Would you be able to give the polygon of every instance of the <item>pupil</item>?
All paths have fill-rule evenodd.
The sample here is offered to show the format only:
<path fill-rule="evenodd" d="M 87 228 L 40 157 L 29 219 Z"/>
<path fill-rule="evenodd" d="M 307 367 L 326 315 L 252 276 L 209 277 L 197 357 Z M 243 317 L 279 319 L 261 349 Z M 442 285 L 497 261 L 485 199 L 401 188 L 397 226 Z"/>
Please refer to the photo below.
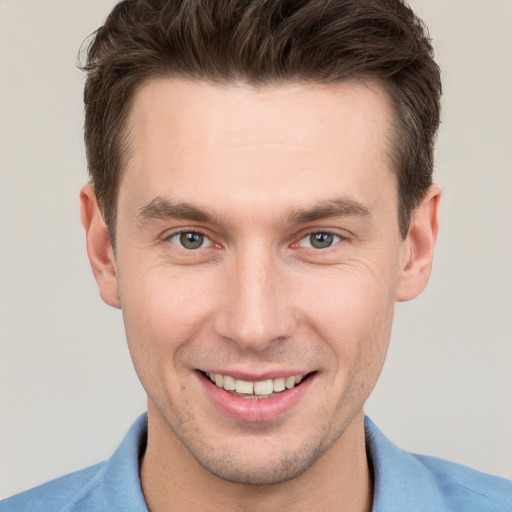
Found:
<path fill-rule="evenodd" d="M 326 248 L 332 245 L 333 241 L 333 235 L 326 233 L 316 233 L 312 235 L 311 234 L 310 239 L 311 245 L 315 248 L 321 249 L 322 248 Z"/>
<path fill-rule="evenodd" d="M 188 249 L 196 249 L 202 246 L 204 236 L 198 233 L 189 232 L 180 234 L 180 242 L 182 246 Z"/>

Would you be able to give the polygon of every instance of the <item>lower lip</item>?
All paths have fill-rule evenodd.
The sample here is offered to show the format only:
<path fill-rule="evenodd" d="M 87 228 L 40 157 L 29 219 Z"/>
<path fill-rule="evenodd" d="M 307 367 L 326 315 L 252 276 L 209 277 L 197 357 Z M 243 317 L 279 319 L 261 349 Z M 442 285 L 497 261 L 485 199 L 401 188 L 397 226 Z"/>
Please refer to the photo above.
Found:
<path fill-rule="evenodd" d="M 206 377 L 200 374 L 199 378 L 211 400 L 218 410 L 231 418 L 242 421 L 255 423 L 269 421 L 279 418 L 294 408 L 302 398 L 314 379 L 314 375 L 310 376 L 299 385 L 291 389 L 280 392 L 268 398 L 251 399 L 233 395 L 223 389 L 218 387 Z"/>

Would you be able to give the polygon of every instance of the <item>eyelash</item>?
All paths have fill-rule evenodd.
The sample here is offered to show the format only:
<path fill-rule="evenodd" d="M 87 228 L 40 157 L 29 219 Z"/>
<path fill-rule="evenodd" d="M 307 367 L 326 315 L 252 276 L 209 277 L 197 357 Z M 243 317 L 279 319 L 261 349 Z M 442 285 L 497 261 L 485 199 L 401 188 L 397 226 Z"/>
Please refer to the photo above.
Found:
<path fill-rule="evenodd" d="M 214 245 L 216 245 L 209 236 L 204 232 L 195 228 L 193 229 L 183 229 L 179 231 L 174 232 L 165 237 L 165 241 L 167 241 L 179 247 L 179 248 L 188 252 L 196 252 L 202 249 L 205 249 Z M 188 235 L 189 234 L 194 235 L 198 235 L 204 238 L 205 241 L 209 241 L 209 244 L 205 247 L 201 246 L 195 249 L 186 248 L 179 244 L 172 241 L 173 238 L 184 235 Z"/>
<path fill-rule="evenodd" d="M 195 228 L 193 229 L 184 229 L 172 233 L 165 237 L 165 240 L 177 246 L 182 250 L 189 252 L 196 252 L 202 249 L 206 249 L 212 246 L 218 245 L 204 232 Z M 320 252 L 324 252 L 348 238 L 328 230 L 319 230 L 317 231 L 310 231 L 305 234 L 296 242 L 291 245 L 301 247 L 309 251 Z M 196 248 L 187 248 L 177 242 L 173 242 L 172 239 L 176 237 L 189 234 L 192 235 L 198 235 L 204 238 L 200 246 Z M 314 247 L 300 244 L 305 240 L 310 239 L 315 235 L 326 235 L 331 237 L 335 240 L 331 244 L 325 247 Z M 202 244 L 206 240 L 209 242 L 207 246 L 203 247 Z"/>
<path fill-rule="evenodd" d="M 305 248 L 309 250 L 325 252 L 327 250 L 337 245 L 347 238 L 339 234 L 329 231 L 325 231 L 321 230 L 319 231 L 311 231 L 306 234 L 302 236 L 297 244 L 298 245 Z M 331 244 L 326 247 L 321 247 L 307 246 L 301 245 L 301 242 L 305 240 L 310 240 L 315 235 L 326 235 L 333 238 L 335 240 Z"/>

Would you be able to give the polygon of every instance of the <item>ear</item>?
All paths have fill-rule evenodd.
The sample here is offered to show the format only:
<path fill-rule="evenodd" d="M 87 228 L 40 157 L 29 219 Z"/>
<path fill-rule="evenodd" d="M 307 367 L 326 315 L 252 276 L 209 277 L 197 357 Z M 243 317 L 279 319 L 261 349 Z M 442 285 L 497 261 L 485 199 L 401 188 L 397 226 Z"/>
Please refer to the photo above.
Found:
<path fill-rule="evenodd" d="M 434 184 L 430 188 L 417 209 L 413 212 L 406 240 L 403 243 L 400 271 L 396 296 L 396 301 L 408 301 L 418 296 L 426 288 L 431 272 L 435 244 L 438 232 L 441 191 L 439 187 Z"/>
<path fill-rule="evenodd" d="M 100 295 L 104 302 L 113 307 L 120 308 L 120 302 L 118 292 L 118 286 L 114 253 L 110 239 L 109 233 L 96 199 L 93 186 L 89 184 L 83 187 L 80 193 L 80 206 L 81 220 L 85 230 L 87 251 L 91 267 L 99 289 Z"/>

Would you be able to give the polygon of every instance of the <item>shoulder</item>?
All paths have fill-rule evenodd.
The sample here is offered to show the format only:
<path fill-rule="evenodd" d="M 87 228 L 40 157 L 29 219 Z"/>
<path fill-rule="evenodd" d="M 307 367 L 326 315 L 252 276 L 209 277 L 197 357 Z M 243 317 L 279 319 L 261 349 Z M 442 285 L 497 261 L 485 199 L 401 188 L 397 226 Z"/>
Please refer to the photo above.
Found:
<path fill-rule="evenodd" d="M 133 512 L 147 512 L 139 477 L 139 461 L 145 449 L 147 434 L 147 418 L 144 414 L 139 417 L 128 431 L 114 454 L 106 461 L 76 472 L 64 476 L 0 502 L 0 512 L 92 512 L 126 510 Z"/>
<path fill-rule="evenodd" d="M 421 455 L 412 455 L 428 472 L 447 504 L 451 506 L 450 510 L 471 510 L 499 512 L 512 512 L 512 481 L 477 471 L 465 466 L 433 457 Z"/>
<path fill-rule="evenodd" d="M 93 466 L 66 475 L 1 501 L 0 502 L 0 512 L 63 512 L 68 509 L 70 504 L 78 502 L 86 495 L 94 494 L 95 490 L 99 484 L 106 463 L 102 462 Z"/>
<path fill-rule="evenodd" d="M 408 512 L 412 510 L 421 510 L 421 512 L 512 512 L 512 482 L 501 478 L 483 473 L 458 464 L 433 457 L 413 454 L 403 451 L 386 438 L 382 432 L 369 419 L 365 417 L 366 438 L 368 453 L 373 468 L 375 484 L 374 495 L 374 512 Z"/>

